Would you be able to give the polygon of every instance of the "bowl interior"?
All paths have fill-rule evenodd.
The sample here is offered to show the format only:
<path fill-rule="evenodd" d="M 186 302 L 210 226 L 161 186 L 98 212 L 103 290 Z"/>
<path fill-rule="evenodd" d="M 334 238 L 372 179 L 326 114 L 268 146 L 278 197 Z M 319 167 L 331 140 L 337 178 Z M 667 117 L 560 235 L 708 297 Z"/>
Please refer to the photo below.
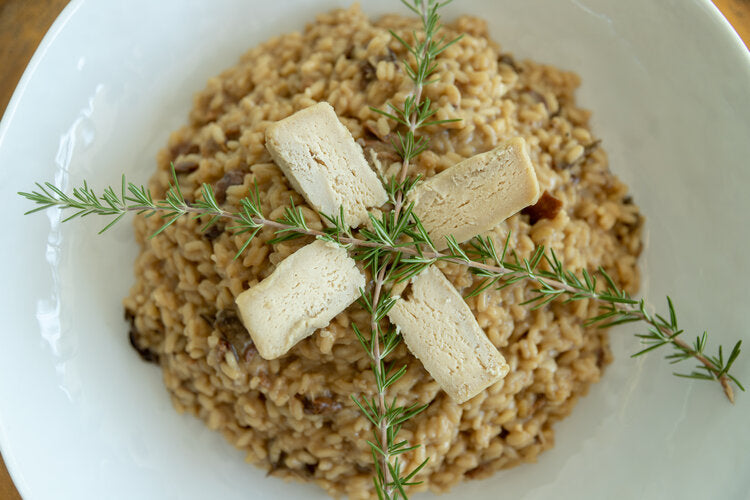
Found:
<path fill-rule="evenodd" d="M 24 498 L 269 498 L 283 496 L 325 497 L 315 486 L 282 483 L 244 463 L 242 454 L 197 420 L 174 412 L 157 368 L 143 364 L 129 347 L 120 304 L 132 281 L 132 266 L 137 250 L 129 224 L 118 225 L 103 237 L 95 234 L 104 225 L 97 219 L 62 225 L 59 213 L 20 217 L 30 207 L 15 194 L 44 179 L 70 189 L 86 178 L 92 186 L 117 185 L 123 172 L 133 181 L 145 183 L 170 132 L 185 122 L 193 94 L 247 49 L 272 36 L 302 28 L 315 14 L 350 2 L 332 0 L 271 2 L 232 0 L 115 0 L 104 2 L 73 1 L 48 34 L 21 82 L 0 128 L 0 192 L 8 204 L 3 286 L 0 291 L 5 317 L 0 354 L 0 437 L 4 457 Z M 747 221 L 750 147 L 750 59 L 735 35 L 709 1 L 526 0 L 466 0 L 450 4 L 446 17 L 468 12 L 486 19 L 495 40 L 511 53 L 578 72 L 584 80 L 577 101 L 593 111 L 593 128 L 609 154 L 611 169 L 628 183 L 647 218 L 648 238 L 643 258 L 644 294 L 661 309 L 665 293 L 671 293 L 690 338 L 707 328 L 714 342 L 729 345 L 748 331 L 743 292 L 749 268 L 744 252 L 750 241 Z M 495 498 L 497 493 L 528 498 L 599 498 L 617 490 L 622 498 L 705 497 L 739 498 L 750 489 L 750 432 L 744 421 L 750 406 L 750 396 L 740 393 L 736 407 L 729 405 L 716 384 L 678 380 L 658 354 L 634 360 L 627 356 L 639 349 L 631 327 L 622 327 L 611 334 L 616 360 L 568 419 L 556 425 L 557 445 L 537 463 L 457 486 L 446 498 Z M 404 9 L 396 0 L 362 6 L 372 15 Z M 741 359 L 737 374 L 750 383 L 750 361 Z"/>

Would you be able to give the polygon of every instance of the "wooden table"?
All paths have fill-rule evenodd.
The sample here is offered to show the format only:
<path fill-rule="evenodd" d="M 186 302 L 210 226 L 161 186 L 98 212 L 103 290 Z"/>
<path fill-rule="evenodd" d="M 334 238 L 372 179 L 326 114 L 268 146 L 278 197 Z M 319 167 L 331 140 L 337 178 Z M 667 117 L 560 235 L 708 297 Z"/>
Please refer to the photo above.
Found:
<path fill-rule="evenodd" d="M 0 67 L 4 68 L 2 80 L 0 80 L 0 115 L 2 115 L 21 75 L 34 51 L 51 24 L 69 0 L 4 0 L 0 5 Z M 735 28 L 748 46 L 750 46 L 750 0 L 714 0 L 716 4 Z M 16 500 L 20 498 L 0 458 L 0 499 L 9 500 Z"/>

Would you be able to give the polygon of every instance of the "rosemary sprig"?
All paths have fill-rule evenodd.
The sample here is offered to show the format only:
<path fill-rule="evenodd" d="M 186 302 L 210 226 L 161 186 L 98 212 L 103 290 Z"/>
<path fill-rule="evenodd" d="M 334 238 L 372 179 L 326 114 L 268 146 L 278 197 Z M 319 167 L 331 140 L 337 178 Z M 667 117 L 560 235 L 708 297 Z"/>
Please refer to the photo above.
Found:
<path fill-rule="evenodd" d="M 707 331 L 698 337 L 692 345 L 679 338 L 685 331 L 679 327 L 676 311 L 670 296 L 666 297 L 668 314 L 651 313 L 645 299 L 634 299 L 624 290 L 619 288 L 604 268 L 600 267 L 592 274 L 584 269 L 579 276 L 566 269 L 553 250 L 546 251 L 543 246 L 537 247 L 530 257 L 521 259 L 513 250 L 508 258 L 509 235 L 499 255 L 491 238 L 478 236 L 470 242 L 471 247 L 467 254 L 449 238 L 449 253 L 438 258 L 468 265 L 471 273 L 481 278 L 481 282 L 469 295 L 476 295 L 490 287 L 501 289 L 520 281 L 533 281 L 537 286 L 530 298 L 522 304 L 537 309 L 561 297 L 565 303 L 583 300 L 593 300 L 599 304 L 600 314 L 585 321 L 585 325 L 603 328 L 634 322 L 644 322 L 647 326 L 647 333 L 635 334 L 646 347 L 631 356 L 637 357 L 664 346 L 671 346 L 672 352 L 664 357 L 673 364 L 692 359 L 698 363 L 691 373 L 673 373 L 680 377 L 704 380 L 714 380 L 720 383 L 727 398 L 734 403 L 733 382 L 742 392 L 745 388 L 730 371 L 741 351 L 741 340 L 736 342 L 725 360 L 723 353 L 723 347 L 719 345 L 717 356 L 706 355 Z"/>
<path fill-rule="evenodd" d="M 123 180 L 123 194 L 118 196 L 112 187 L 107 187 L 102 195 L 97 195 L 85 182 L 69 196 L 50 183 L 37 184 L 38 190 L 17 193 L 38 205 L 25 214 L 31 214 L 51 207 L 75 211 L 63 221 L 94 214 L 115 217 L 99 233 L 110 228 L 128 212 L 141 213 L 148 217 L 158 214 L 167 221 L 154 235 L 167 228 L 177 214 L 212 220 L 216 217 L 229 219 L 236 224 L 227 228 L 237 234 L 250 233 L 249 238 L 234 258 L 238 258 L 261 227 L 271 227 L 281 234 L 292 232 L 335 242 L 351 249 L 355 258 L 368 262 L 389 257 L 394 262 L 384 280 L 395 281 L 408 280 L 436 261 L 444 261 L 467 266 L 471 273 L 483 279 L 468 295 L 476 295 L 491 287 L 501 288 L 529 279 L 538 285 L 535 295 L 526 303 L 538 308 L 557 298 L 569 301 L 589 299 L 600 304 L 601 313 L 587 322 L 604 328 L 618 324 L 640 321 L 648 325 L 647 333 L 637 335 L 647 347 L 632 356 L 639 356 L 664 346 L 672 346 L 673 352 L 665 357 L 672 363 L 693 359 L 699 363 L 691 373 L 674 373 L 678 377 L 719 381 L 729 401 L 734 401 L 733 383 L 744 392 L 744 387 L 731 371 L 741 351 L 741 341 L 736 342 L 725 358 L 723 346 L 716 348 L 717 355 L 707 355 L 708 335 L 705 331 L 691 344 L 680 338 L 684 332 L 678 325 L 677 316 L 672 300 L 667 296 L 667 315 L 648 313 L 652 309 L 644 299 L 634 299 L 616 285 L 610 276 L 601 267 L 595 274 L 584 270 L 579 276 L 564 267 L 553 251 L 538 247 L 529 258 L 520 259 L 512 250 L 508 256 L 508 238 L 502 251 L 498 252 L 491 238 L 476 237 L 470 243 L 470 249 L 465 251 L 450 238 L 448 252 L 437 252 L 418 219 L 411 213 L 411 221 L 403 231 L 412 240 L 391 245 L 374 240 L 355 237 L 340 217 L 323 216 L 334 223 L 324 231 L 305 228 L 299 221 L 271 220 L 264 218 L 256 192 L 241 200 L 241 209 L 237 212 L 226 211 L 204 200 L 214 199 L 212 187 L 204 183 L 200 201 L 190 204 L 182 198 L 176 185 L 171 185 L 166 200 L 154 201 L 150 191 Z M 391 231 L 388 221 L 383 226 L 386 232 Z M 549 269 L 540 269 L 541 262 L 546 262 Z M 301 217 L 301 210 L 295 206 L 294 211 Z M 604 289 L 598 276 L 604 279 Z"/>
<path fill-rule="evenodd" d="M 460 36 L 450 41 L 434 39 L 441 26 L 438 10 L 451 1 L 439 2 L 435 0 L 402 0 L 405 6 L 418 15 L 422 23 L 421 40 L 415 31 L 413 45 L 391 30 L 391 34 L 406 50 L 413 60 L 403 59 L 403 67 L 413 84 L 413 90 L 405 99 L 401 107 L 388 103 L 389 111 L 371 107 L 373 111 L 390 118 L 405 129 L 403 133 L 397 127 L 396 138 L 391 143 L 402 161 L 398 178 L 393 178 L 385 184 L 394 208 L 379 219 L 370 215 L 371 229 L 359 231 L 367 240 L 377 242 L 382 246 L 354 252 L 353 256 L 371 269 L 374 280 L 372 291 L 362 290 L 361 302 L 371 314 L 369 339 L 356 329 L 357 337 L 370 358 L 378 392 L 376 398 L 352 397 L 362 412 L 374 425 L 374 441 L 369 441 L 375 466 L 374 486 L 380 499 L 407 498 L 405 487 L 422 483 L 412 479 L 428 463 L 427 458 L 406 475 L 402 475 L 399 455 L 417 448 L 419 445 L 410 446 L 406 440 L 398 441 L 397 436 L 403 423 L 426 409 L 427 405 L 398 405 L 396 396 L 388 404 L 386 394 L 388 388 L 406 373 L 406 365 L 397 369 L 386 363 L 386 358 L 401 341 L 399 329 L 391 325 L 384 331 L 380 324 L 397 300 L 390 295 L 390 289 L 399 276 L 395 271 L 399 268 L 400 252 L 386 253 L 385 247 L 397 249 L 409 244 L 400 243 L 406 236 L 427 234 L 412 214 L 412 205 L 404 209 L 404 202 L 407 192 L 416 185 L 417 179 L 408 179 L 409 163 L 427 148 L 428 138 L 416 135 L 418 129 L 456 120 L 430 120 L 438 110 L 432 109 L 430 98 L 423 98 L 423 88 L 436 80 L 431 79 L 437 68 L 436 57 L 459 40 Z"/>

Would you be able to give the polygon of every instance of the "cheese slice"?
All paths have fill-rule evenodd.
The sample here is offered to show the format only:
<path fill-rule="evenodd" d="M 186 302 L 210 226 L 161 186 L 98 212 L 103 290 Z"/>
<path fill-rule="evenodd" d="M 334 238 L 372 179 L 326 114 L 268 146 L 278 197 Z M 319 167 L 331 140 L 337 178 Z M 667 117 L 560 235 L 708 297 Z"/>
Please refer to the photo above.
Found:
<path fill-rule="evenodd" d="M 359 226 L 368 219 L 367 208 L 384 204 L 387 200 L 387 193 L 366 160 L 360 145 L 355 142 L 350 132 L 338 119 L 333 107 L 325 102 L 320 102 L 271 125 L 266 128 L 266 146 L 273 159 L 289 180 L 291 185 L 317 210 L 330 216 L 338 216 L 342 206 L 346 223 L 351 227 Z"/>
<path fill-rule="evenodd" d="M 509 368 L 502 355 L 489 340 L 478 324 L 467 304 L 453 286 L 435 265 L 429 267 L 412 279 L 409 295 L 399 299 L 388 314 L 390 321 L 399 327 L 408 348 L 447 394 L 458 403 L 463 403 L 506 376 Z"/>
<path fill-rule="evenodd" d="M 328 325 L 331 320 L 359 297 L 359 290 L 365 286 L 365 278 L 343 248 L 333 243 L 317 240 L 284 259 L 270 275 L 258 284 L 238 295 L 236 301 L 241 321 L 248 331 L 261 357 L 265 359 L 275 359 L 285 354 L 297 343 L 319 329 Z"/>
<path fill-rule="evenodd" d="M 430 178 L 413 190 L 408 198 L 415 203 L 414 209 L 438 250 L 447 249 L 446 236 L 453 235 L 459 244 L 495 227 L 507 218 L 529 205 L 534 204 L 539 197 L 539 187 L 534 169 L 529 157 L 524 138 L 514 138 L 488 152 L 476 155 L 461 162 Z"/>

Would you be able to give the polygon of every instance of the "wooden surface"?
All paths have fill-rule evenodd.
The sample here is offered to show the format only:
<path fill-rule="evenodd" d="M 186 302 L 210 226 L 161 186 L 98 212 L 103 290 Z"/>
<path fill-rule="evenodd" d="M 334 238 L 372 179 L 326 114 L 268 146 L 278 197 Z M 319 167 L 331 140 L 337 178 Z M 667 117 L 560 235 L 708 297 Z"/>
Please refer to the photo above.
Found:
<path fill-rule="evenodd" d="M 3 75 L 0 81 L 0 115 L 2 115 L 13 92 L 26 66 L 34 51 L 51 24 L 69 0 L 0 0 L 0 66 L 3 70 Z M 735 28 L 748 46 L 750 46 L 750 0 L 713 0 Z M 16 500 L 20 498 L 5 468 L 4 463 L 0 459 L 0 500 Z"/>
<path fill-rule="evenodd" d="M 716 6 L 721 10 L 724 15 L 733 26 L 745 43 L 746 47 L 750 47 L 750 0 L 713 0 Z"/>

